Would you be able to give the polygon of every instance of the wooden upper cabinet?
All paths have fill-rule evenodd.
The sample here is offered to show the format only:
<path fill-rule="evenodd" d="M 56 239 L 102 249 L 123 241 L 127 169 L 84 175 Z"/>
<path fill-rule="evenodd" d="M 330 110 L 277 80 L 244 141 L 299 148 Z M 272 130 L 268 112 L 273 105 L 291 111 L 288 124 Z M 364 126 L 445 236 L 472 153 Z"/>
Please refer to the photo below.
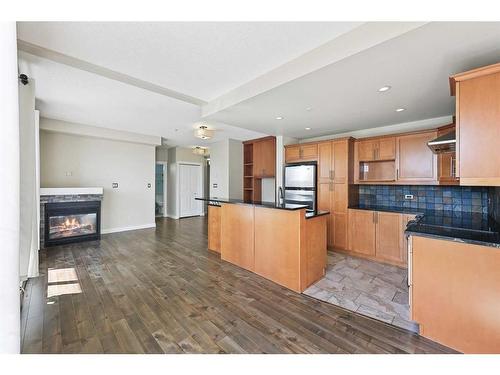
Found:
<path fill-rule="evenodd" d="M 373 139 L 359 141 L 357 142 L 358 152 L 358 161 L 369 161 L 390 160 L 394 160 L 396 157 L 396 142 L 395 137 L 382 137 Z"/>
<path fill-rule="evenodd" d="M 311 143 L 309 144 L 303 144 L 289 145 L 285 146 L 285 162 L 288 163 L 298 162 L 305 161 L 312 161 L 317 160 L 318 156 L 318 143 Z"/>
<path fill-rule="evenodd" d="M 300 146 L 298 145 L 292 145 L 288 146 L 285 146 L 285 160 L 287 163 L 299 161 L 300 159 Z"/>
<path fill-rule="evenodd" d="M 300 146 L 301 160 L 307 161 L 308 160 L 316 160 L 318 156 L 318 145 L 316 144 L 305 144 L 307 145 L 302 145 Z"/>
<path fill-rule="evenodd" d="M 274 177 L 276 168 L 276 147 L 275 138 L 273 137 L 271 138 L 265 138 L 265 139 L 256 141 L 253 145 L 253 172 L 255 177 Z"/>
<path fill-rule="evenodd" d="M 357 159 L 360 161 L 371 161 L 375 160 L 375 154 L 376 150 L 377 142 L 376 140 L 367 140 L 363 141 L 358 141 L 356 142 L 357 146 Z"/>
<path fill-rule="evenodd" d="M 405 258 L 403 246 L 403 234 L 402 225 L 403 215 L 398 213 L 382 212 L 375 212 L 376 230 L 376 258 L 389 261 L 393 263 L 405 263 Z"/>
<path fill-rule="evenodd" d="M 349 249 L 352 251 L 371 256 L 375 255 L 375 211 L 349 209 Z"/>
<path fill-rule="evenodd" d="M 395 137 L 387 137 L 383 138 L 380 138 L 378 143 L 378 147 L 376 153 L 376 160 L 394 160 L 396 157 L 396 141 Z"/>
<path fill-rule="evenodd" d="M 318 177 L 318 182 L 329 182 L 332 177 L 332 158 L 333 154 L 332 149 L 333 145 L 332 142 L 323 142 L 318 144 L 318 167 L 317 171 Z"/>
<path fill-rule="evenodd" d="M 426 144 L 437 137 L 437 131 L 426 132 L 399 136 L 397 139 L 398 154 L 397 173 L 397 181 L 417 182 L 437 181 L 437 157 Z"/>
<path fill-rule="evenodd" d="M 455 86 L 456 95 L 458 158 L 458 168 L 460 180 L 460 184 L 467 185 L 492 186 L 500 186 L 500 152 L 499 148 L 500 130 L 500 63 L 460 74 L 450 77 Z"/>
<path fill-rule="evenodd" d="M 347 140 L 344 141 L 334 142 L 332 151 L 333 157 L 332 163 L 333 165 L 333 170 L 332 177 L 335 184 L 343 184 L 348 182 L 348 172 L 349 164 L 348 166 L 349 150 L 349 144 Z"/>

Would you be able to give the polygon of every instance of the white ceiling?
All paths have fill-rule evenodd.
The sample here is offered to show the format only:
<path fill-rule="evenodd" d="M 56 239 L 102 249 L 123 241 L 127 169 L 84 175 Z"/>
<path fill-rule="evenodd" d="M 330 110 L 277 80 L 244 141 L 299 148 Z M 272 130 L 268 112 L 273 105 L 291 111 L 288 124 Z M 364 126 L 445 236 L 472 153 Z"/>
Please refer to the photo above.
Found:
<path fill-rule="evenodd" d="M 208 101 L 294 58 L 358 26 L 358 22 L 171 22 L 19 22 L 18 26 L 18 38 L 25 41 L 83 60 L 195 97 Z"/>
<path fill-rule="evenodd" d="M 409 122 L 454 114 L 454 98 L 450 97 L 448 79 L 449 75 L 477 67 L 500 62 L 500 23 L 479 23 L 430 23 L 414 30 L 349 57 L 211 115 L 207 118 L 271 134 L 281 134 L 298 138 L 305 138 Z M 379 94 L 378 87 L 391 84 L 392 90 Z M 397 113 L 394 109 L 404 107 L 405 111 Z M 275 116 L 284 116 L 282 121 L 275 120 Z M 311 126 L 311 130 L 304 129 Z"/>
<path fill-rule="evenodd" d="M 256 138 L 264 135 L 254 131 L 234 127 L 214 121 L 203 122 L 216 130 L 215 137 L 208 141 L 203 141 L 193 136 L 194 128 L 199 124 L 200 110 L 198 106 L 187 103 L 94 74 L 22 52 L 19 53 L 21 70 L 35 79 L 36 107 L 43 117 L 107 128 L 151 135 L 161 136 L 167 139 L 167 145 L 174 146 L 207 145 L 227 137 L 242 140 Z"/>
<path fill-rule="evenodd" d="M 209 141 L 201 141 L 193 136 L 193 129 L 199 125 L 201 111 L 199 106 L 110 78 L 98 72 L 93 73 L 50 60 L 20 51 L 20 63 L 22 70 L 36 80 L 37 107 L 43 117 L 164 137 L 170 146 L 208 145 L 212 142 L 227 138 L 244 140 L 271 134 L 305 138 L 397 124 L 454 114 L 454 99 L 449 96 L 448 75 L 500 61 L 500 23 L 431 23 L 420 25 L 381 23 L 330 23 L 63 23 L 56 22 L 18 24 L 19 39 L 162 87 L 205 100 L 212 100 L 208 105 L 216 109 L 202 122 L 217 130 L 215 138 Z M 319 56 L 337 56 L 309 74 L 293 76 L 300 59 L 312 65 Z M 231 106 L 228 99 L 236 87 L 250 98 Z M 378 30 L 392 36 L 378 41 L 371 30 Z M 274 88 L 262 90 L 261 81 L 275 82 Z M 392 90 L 382 94 L 376 90 L 383 85 L 392 85 Z M 353 48 L 356 41 L 370 42 L 363 48 Z M 260 93 L 254 93 L 246 87 L 261 87 Z M 285 73 L 286 80 L 278 79 L 278 70 Z M 404 106 L 407 111 L 396 113 L 394 109 Z M 283 116 L 285 120 L 277 121 L 275 116 Z"/>

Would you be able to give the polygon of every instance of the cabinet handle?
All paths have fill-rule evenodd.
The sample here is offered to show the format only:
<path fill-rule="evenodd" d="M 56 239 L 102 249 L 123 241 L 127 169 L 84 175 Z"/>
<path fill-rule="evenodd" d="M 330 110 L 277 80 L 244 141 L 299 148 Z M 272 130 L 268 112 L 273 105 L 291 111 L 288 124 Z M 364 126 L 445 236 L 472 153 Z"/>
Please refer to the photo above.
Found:
<path fill-rule="evenodd" d="M 299 148 L 299 158 L 302 158 L 303 154 L 303 152 L 302 148 Z"/>
<path fill-rule="evenodd" d="M 399 169 L 396 169 L 396 180 L 399 180 Z"/>
<path fill-rule="evenodd" d="M 331 171 L 333 172 L 333 178 L 331 179 L 335 180 L 335 170 Z"/>
<path fill-rule="evenodd" d="M 375 223 L 375 211 L 373 211 L 372 214 L 372 222 Z"/>
<path fill-rule="evenodd" d="M 333 184 L 331 181 L 329 184 L 329 191 L 333 191 Z"/>
<path fill-rule="evenodd" d="M 372 151 L 373 160 L 377 159 L 376 158 L 375 153 L 376 155 L 376 152 L 374 148 Z"/>

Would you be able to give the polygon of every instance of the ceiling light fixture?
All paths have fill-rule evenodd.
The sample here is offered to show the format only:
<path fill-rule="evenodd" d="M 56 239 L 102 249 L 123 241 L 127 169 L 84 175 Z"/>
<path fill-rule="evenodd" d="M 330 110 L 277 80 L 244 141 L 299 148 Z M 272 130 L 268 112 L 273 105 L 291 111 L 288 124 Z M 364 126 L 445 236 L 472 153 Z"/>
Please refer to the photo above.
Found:
<path fill-rule="evenodd" d="M 378 89 L 378 92 L 385 92 L 391 89 L 391 86 L 387 86 L 389 85 L 385 86 L 384 86 Z"/>
<path fill-rule="evenodd" d="M 199 126 L 199 128 L 195 130 L 195 137 L 197 137 L 206 140 L 204 139 L 208 139 L 212 138 L 214 131 L 207 128 L 207 126 L 201 125 L 203 126 Z"/>
<path fill-rule="evenodd" d="M 310 127 L 306 127 L 305 130 L 311 130 L 311 128 Z"/>
<path fill-rule="evenodd" d="M 281 116 L 278 116 L 274 119 L 278 120 L 282 120 L 285 118 Z"/>
<path fill-rule="evenodd" d="M 394 111 L 399 112 L 405 111 L 405 108 L 398 108 Z"/>
<path fill-rule="evenodd" d="M 196 146 L 192 149 L 193 153 L 193 154 L 197 155 L 204 156 L 207 152 L 206 148 L 200 147 L 201 146 Z"/>

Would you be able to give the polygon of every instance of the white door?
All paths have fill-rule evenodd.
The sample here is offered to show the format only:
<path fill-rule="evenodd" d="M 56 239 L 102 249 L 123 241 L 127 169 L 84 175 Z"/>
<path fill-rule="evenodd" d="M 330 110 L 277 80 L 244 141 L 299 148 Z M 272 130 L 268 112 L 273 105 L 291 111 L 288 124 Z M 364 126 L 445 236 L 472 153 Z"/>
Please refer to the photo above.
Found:
<path fill-rule="evenodd" d="M 179 164 L 179 205 L 180 203 L 179 214 L 180 217 L 195 216 L 202 214 L 202 202 L 194 199 L 197 197 L 201 197 L 202 186 L 201 179 L 202 175 L 201 170 L 201 166 L 197 165 Z"/>

